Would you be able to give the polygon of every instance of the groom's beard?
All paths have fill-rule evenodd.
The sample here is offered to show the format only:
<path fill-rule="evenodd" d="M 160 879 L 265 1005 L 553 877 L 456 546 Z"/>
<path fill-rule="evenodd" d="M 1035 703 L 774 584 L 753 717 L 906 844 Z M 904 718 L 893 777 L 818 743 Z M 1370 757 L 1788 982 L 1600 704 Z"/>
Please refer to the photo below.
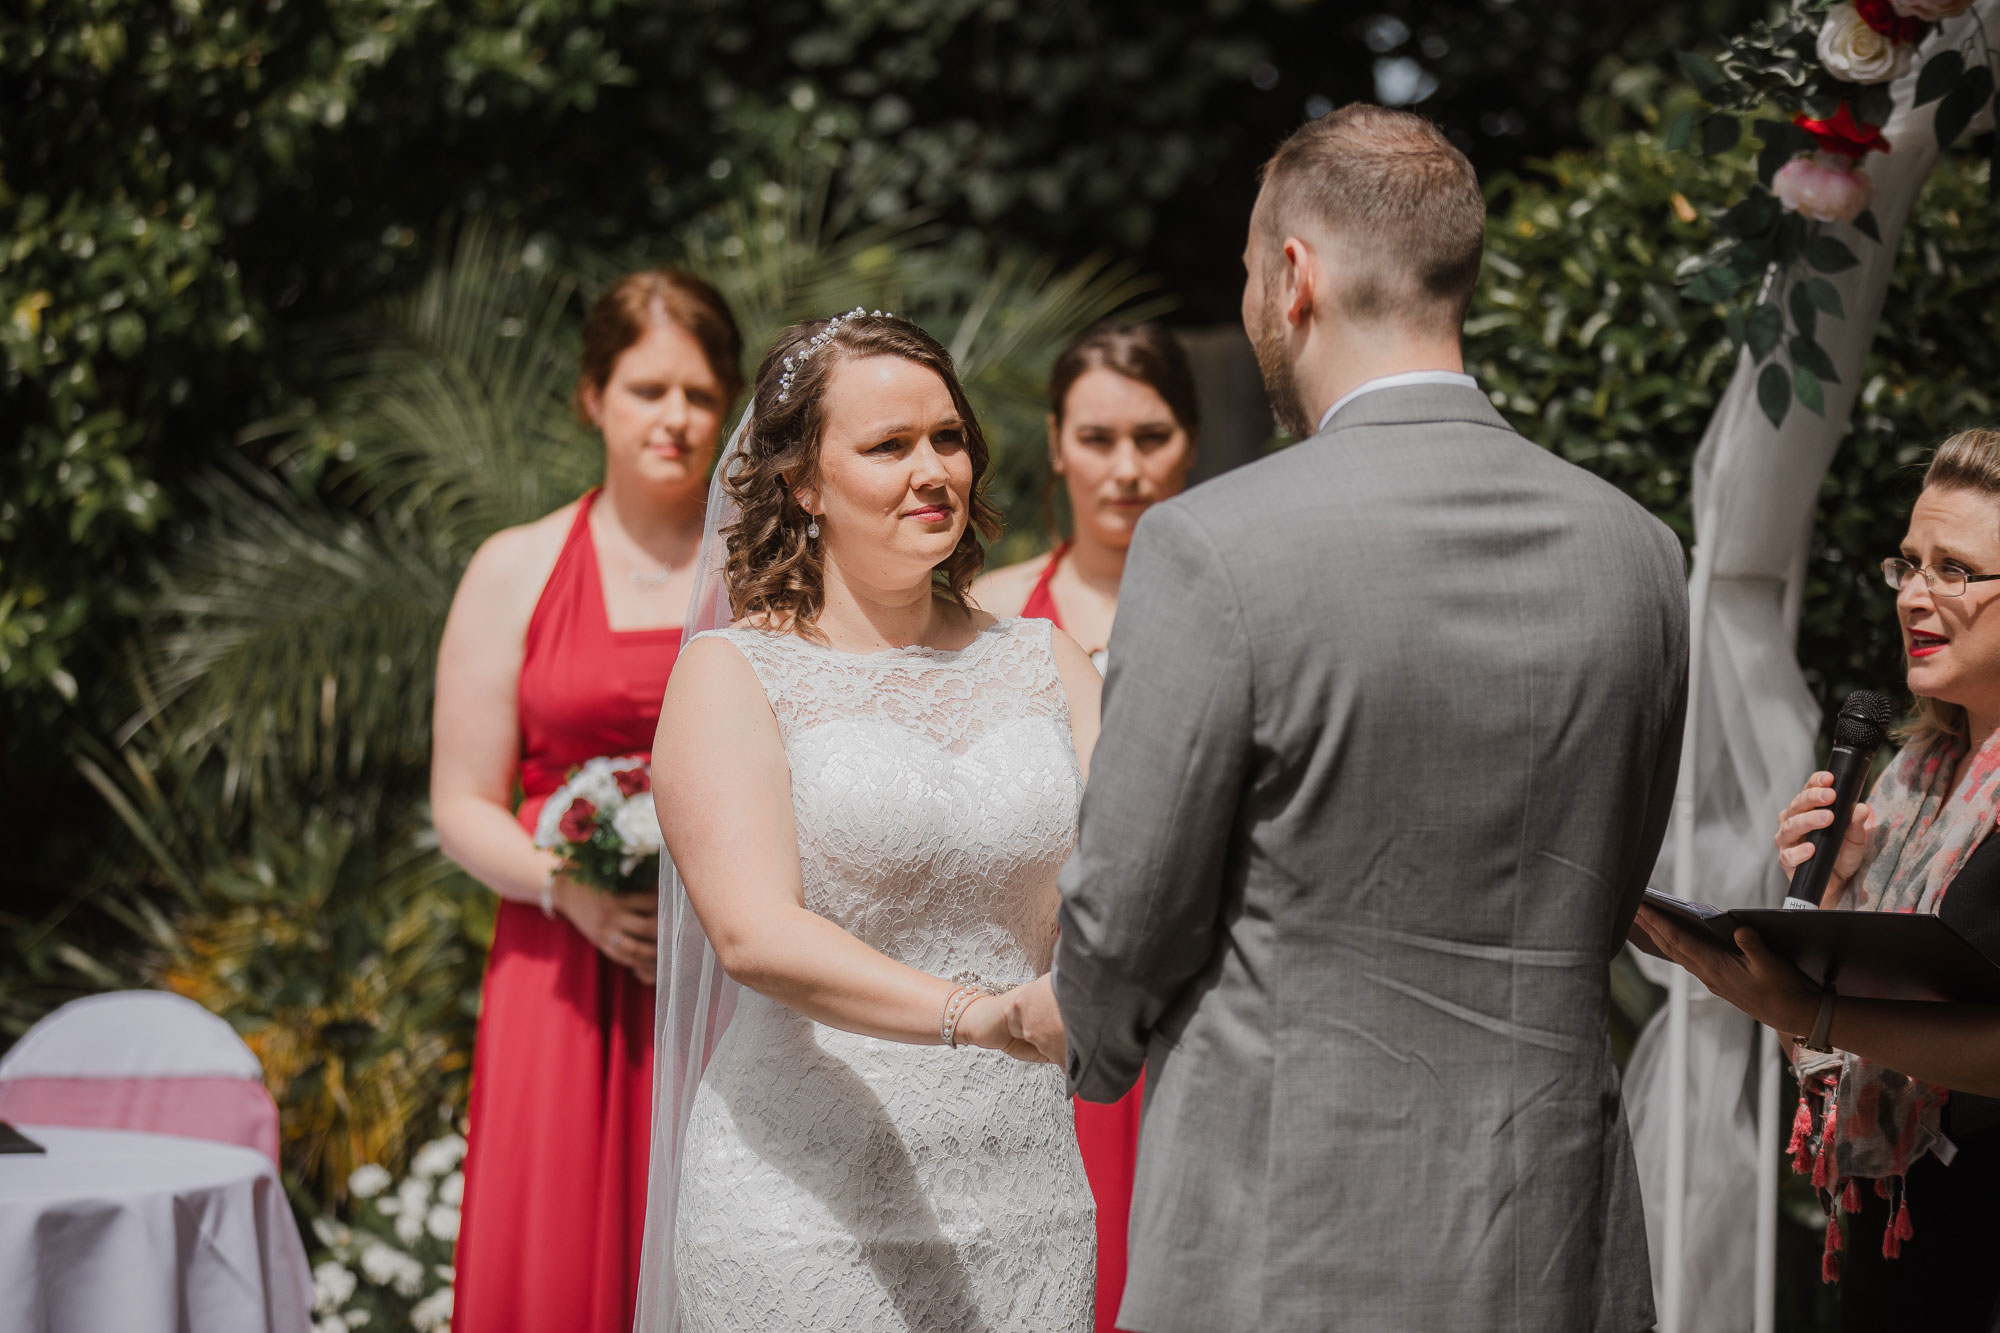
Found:
<path fill-rule="evenodd" d="M 1302 403 L 1296 380 L 1295 366 L 1285 347 L 1281 320 L 1269 318 L 1267 307 L 1252 340 L 1276 426 L 1297 440 L 1304 440 L 1314 433 L 1316 425 L 1309 417 Z"/>

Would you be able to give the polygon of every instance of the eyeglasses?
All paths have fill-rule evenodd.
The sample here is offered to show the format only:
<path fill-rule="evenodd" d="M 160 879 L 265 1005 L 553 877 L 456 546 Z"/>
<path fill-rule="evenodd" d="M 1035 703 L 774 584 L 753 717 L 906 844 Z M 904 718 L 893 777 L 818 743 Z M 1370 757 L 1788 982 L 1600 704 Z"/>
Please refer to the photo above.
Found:
<path fill-rule="evenodd" d="M 1912 574 L 1921 574 L 1931 592 L 1939 596 L 1958 597 L 1963 595 L 1968 584 L 1999 579 L 2000 574 L 1975 574 L 1953 567 L 1930 567 L 1920 566 L 1899 557 L 1890 557 L 1881 563 L 1882 574 L 1888 586 L 1900 592 Z"/>

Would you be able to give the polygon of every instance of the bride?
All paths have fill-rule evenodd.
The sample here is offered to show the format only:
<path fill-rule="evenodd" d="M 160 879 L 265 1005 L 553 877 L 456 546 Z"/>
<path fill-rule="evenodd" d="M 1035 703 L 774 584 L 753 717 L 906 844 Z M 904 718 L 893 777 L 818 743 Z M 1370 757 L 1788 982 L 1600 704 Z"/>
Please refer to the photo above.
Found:
<path fill-rule="evenodd" d="M 1056 876 L 1073 843 L 1084 768 L 1098 725 L 1098 675 L 1081 648 L 1045 621 L 994 621 L 964 599 L 998 519 L 979 489 L 988 451 L 944 348 L 906 320 L 859 311 L 787 331 L 759 368 L 750 417 L 717 470 L 706 549 L 715 571 L 664 699 L 654 758 L 655 797 L 675 875 L 663 919 L 660 1081 L 639 1328 L 651 1333 L 765 1330 L 1087 1333 L 1092 1323 L 1094 1216 L 1063 1076 L 1030 1045 L 1022 1001 L 1044 1013 L 1057 914 Z"/>

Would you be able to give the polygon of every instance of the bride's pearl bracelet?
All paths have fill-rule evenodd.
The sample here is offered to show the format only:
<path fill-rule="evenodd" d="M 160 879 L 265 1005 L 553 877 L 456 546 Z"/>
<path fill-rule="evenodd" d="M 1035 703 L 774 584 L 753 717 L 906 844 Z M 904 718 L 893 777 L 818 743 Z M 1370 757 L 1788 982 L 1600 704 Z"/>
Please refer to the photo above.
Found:
<path fill-rule="evenodd" d="M 977 999 L 986 997 L 991 993 L 981 987 L 961 984 L 948 994 L 942 1010 L 939 1030 L 942 1043 L 955 1049 L 957 1045 L 956 1036 L 958 1025 L 964 1014 Z"/>

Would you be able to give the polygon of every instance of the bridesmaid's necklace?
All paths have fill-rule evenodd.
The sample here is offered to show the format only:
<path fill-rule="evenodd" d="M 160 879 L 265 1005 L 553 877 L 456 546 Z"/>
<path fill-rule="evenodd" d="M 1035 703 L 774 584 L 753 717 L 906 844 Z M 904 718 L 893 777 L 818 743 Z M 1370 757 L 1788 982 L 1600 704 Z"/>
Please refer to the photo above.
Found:
<path fill-rule="evenodd" d="M 655 571 L 632 569 L 628 570 L 628 579 L 635 585 L 648 592 L 656 592 L 666 586 L 673 576 L 674 571 L 667 567 L 662 567 Z"/>

